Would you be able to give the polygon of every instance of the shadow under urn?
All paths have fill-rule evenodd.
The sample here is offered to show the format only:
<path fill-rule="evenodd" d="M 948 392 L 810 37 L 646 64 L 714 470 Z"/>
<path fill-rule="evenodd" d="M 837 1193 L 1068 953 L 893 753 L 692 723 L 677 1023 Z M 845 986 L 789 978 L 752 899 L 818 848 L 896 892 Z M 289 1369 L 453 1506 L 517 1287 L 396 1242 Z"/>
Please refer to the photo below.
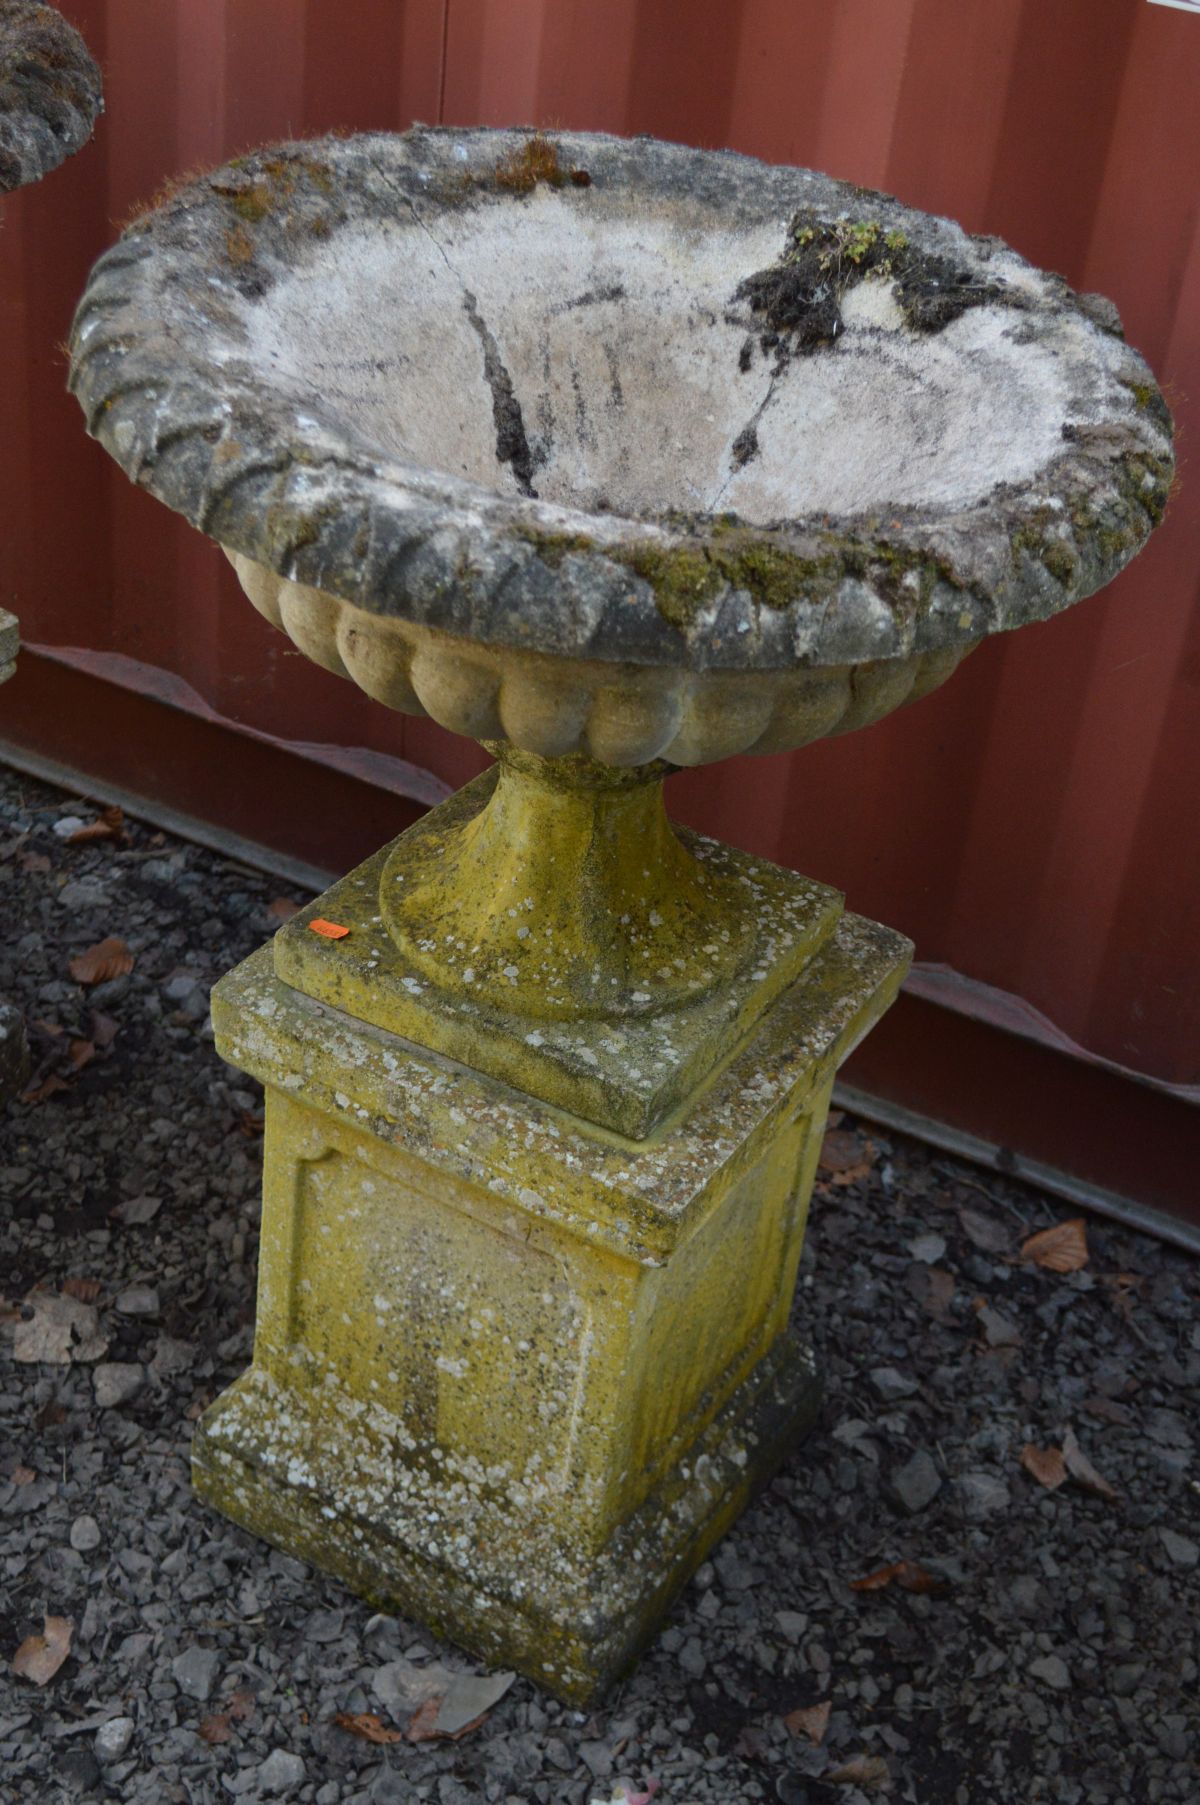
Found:
<path fill-rule="evenodd" d="M 577 1704 L 597 1698 L 652 1636 L 676 1590 L 812 1421 L 819 1394 L 811 1354 L 787 1323 L 834 1072 L 895 996 L 912 950 L 902 936 L 847 912 L 837 892 L 668 823 L 660 792 L 671 768 L 792 747 L 864 726 L 935 687 L 986 634 L 1050 616 L 1113 577 L 1160 519 L 1172 473 L 1170 415 L 1110 305 L 1031 267 L 1003 244 L 814 173 L 640 139 L 419 129 L 267 148 L 184 184 L 134 224 L 97 265 L 74 324 L 72 384 L 94 433 L 130 475 L 224 546 L 252 603 L 305 653 L 376 699 L 485 742 L 497 764 L 301 912 L 213 991 L 217 1047 L 267 1087 L 263 1231 L 254 1365 L 200 1421 L 193 1470 L 202 1497 L 269 1540 Z"/>
<path fill-rule="evenodd" d="M 29 0 L 0 0 L 0 196 L 42 178 L 87 142 L 103 104 L 100 73 L 79 33 L 52 7 Z M 0 995 L 0 1106 L 19 1091 L 28 1076 L 29 1056 L 23 1018 L 18 1008 Z M 18 618 L 0 606 L 0 685 L 14 675 L 20 636 Z"/>

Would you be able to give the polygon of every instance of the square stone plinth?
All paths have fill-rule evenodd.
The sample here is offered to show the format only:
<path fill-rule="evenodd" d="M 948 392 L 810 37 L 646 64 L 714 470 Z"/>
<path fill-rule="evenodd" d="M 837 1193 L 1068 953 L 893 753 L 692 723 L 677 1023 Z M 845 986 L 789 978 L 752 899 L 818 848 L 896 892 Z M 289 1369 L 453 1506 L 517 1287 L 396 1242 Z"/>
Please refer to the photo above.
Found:
<path fill-rule="evenodd" d="M 845 915 L 798 982 L 780 996 L 741 1049 L 648 1141 L 623 1140 L 283 984 L 264 948 L 216 987 L 213 1018 L 221 1053 L 267 1086 L 264 1199 L 255 1364 L 201 1420 L 193 1454 L 198 1492 L 235 1521 L 493 1661 L 513 1665 L 567 1701 L 590 1702 L 629 1665 L 692 1570 L 811 1423 L 818 1393 L 810 1357 L 786 1327 L 817 1155 L 836 1067 L 892 999 L 909 959 L 908 942 L 862 919 Z"/>

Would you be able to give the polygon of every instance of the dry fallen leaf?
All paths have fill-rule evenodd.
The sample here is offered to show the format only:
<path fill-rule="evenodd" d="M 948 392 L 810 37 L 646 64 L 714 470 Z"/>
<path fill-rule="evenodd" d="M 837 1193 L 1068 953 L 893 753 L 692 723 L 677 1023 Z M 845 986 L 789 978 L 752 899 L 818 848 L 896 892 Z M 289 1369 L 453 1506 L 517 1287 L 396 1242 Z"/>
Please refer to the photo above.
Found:
<path fill-rule="evenodd" d="M 946 1326 L 953 1326 L 954 1320 L 951 1309 L 956 1291 L 955 1279 L 950 1271 L 939 1266 L 923 1267 L 918 1268 L 916 1281 L 912 1287 L 920 1305 L 936 1321 Z"/>
<path fill-rule="evenodd" d="M 826 1733 L 831 1711 L 831 1701 L 825 1701 L 810 1707 L 798 1708 L 785 1715 L 782 1721 L 790 1733 L 795 1736 L 807 1736 L 813 1746 L 820 1746 Z"/>
<path fill-rule="evenodd" d="M 71 1619 L 48 1616 L 44 1619 L 43 1634 L 28 1637 L 17 1650 L 12 1663 L 13 1672 L 41 1686 L 46 1685 L 57 1673 L 69 1655 L 74 1625 Z"/>
<path fill-rule="evenodd" d="M 267 905 L 266 912 L 269 917 L 282 923 L 288 921 L 298 912 L 301 905 L 286 897 L 278 897 Z"/>
<path fill-rule="evenodd" d="M 1056 1448 L 1042 1449 L 1028 1443 L 1022 1450 L 1020 1458 L 1021 1464 L 1039 1484 L 1049 1490 L 1055 1490 L 1064 1483 L 1067 1477 L 1067 1470 L 1061 1450 Z"/>
<path fill-rule="evenodd" d="M 404 1742 L 405 1732 L 386 1726 L 378 1715 L 367 1713 L 354 1714 L 346 1713 L 337 1713 L 332 1720 L 337 1727 L 369 1743 L 380 1745 Z"/>
<path fill-rule="evenodd" d="M 34 1482 L 37 1477 L 36 1470 L 20 1464 L 13 1471 L 11 1477 L 12 1483 L 18 1487 L 22 1487 Z"/>
<path fill-rule="evenodd" d="M 69 1277 L 63 1283 L 61 1288 L 64 1295 L 74 1298 L 85 1304 L 93 1304 L 102 1290 L 101 1281 L 93 1278 Z"/>
<path fill-rule="evenodd" d="M 1131 1319 L 1135 1306 L 1144 1293 L 1146 1280 L 1141 1275 L 1125 1272 L 1104 1275 L 1102 1282 L 1108 1290 L 1113 1306 L 1127 1322 Z"/>
<path fill-rule="evenodd" d="M 1098 1473 L 1084 1454 L 1072 1429 L 1068 1428 L 1063 1436 L 1063 1456 L 1067 1472 L 1082 1486 L 1108 1501 L 1115 1501 L 1118 1495 L 1114 1487 Z"/>
<path fill-rule="evenodd" d="M 51 860 L 47 855 L 34 851 L 27 851 L 19 854 L 17 862 L 22 872 L 29 874 L 45 874 L 51 870 Z"/>
<path fill-rule="evenodd" d="M 123 812 L 119 806 L 113 805 L 104 808 L 98 817 L 77 830 L 68 836 L 68 843 L 79 843 L 107 839 L 126 840 Z"/>
<path fill-rule="evenodd" d="M 936 1593 L 947 1589 L 944 1581 L 930 1574 L 916 1563 L 908 1561 L 900 1561 L 881 1568 L 856 1581 L 850 1583 L 850 1589 L 859 1592 L 881 1590 L 894 1582 L 902 1589 L 913 1593 L 924 1594 Z"/>
<path fill-rule="evenodd" d="M 229 1742 L 232 1736 L 231 1719 L 227 1713 L 217 1713 L 204 1718 L 199 1724 L 197 1733 L 207 1743 L 211 1745 L 223 1744 Z"/>
<path fill-rule="evenodd" d="M 108 1339 L 100 1331 L 98 1314 L 94 1307 L 73 1297 L 35 1291 L 25 1300 L 32 1308 L 32 1315 L 15 1326 L 12 1358 L 22 1363 L 48 1362 L 58 1364 L 101 1360 L 108 1347 Z"/>
<path fill-rule="evenodd" d="M 131 972 L 134 965 L 134 957 L 120 937 L 110 936 L 68 961 L 69 974 L 77 982 L 86 986 L 96 985 Z"/>
<path fill-rule="evenodd" d="M 876 1152 L 873 1144 L 855 1131 L 831 1128 L 824 1136 L 819 1163 L 821 1173 L 833 1184 L 841 1186 L 857 1182 L 868 1175 L 875 1164 Z"/>
<path fill-rule="evenodd" d="M 836 1769 L 826 1773 L 823 1779 L 836 1784 L 854 1785 L 866 1790 L 881 1790 L 887 1787 L 890 1781 L 890 1773 L 887 1763 L 882 1757 L 860 1754 Z"/>
<path fill-rule="evenodd" d="M 1032 1236 L 1023 1243 L 1021 1250 L 1022 1257 L 1043 1269 L 1064 1274 L 1078 1270 L 1088 1265 L 1089 1255 L 1084 1218 L 1077 1218 L 1061 1222 Z"/>
<path fill-rule="evenodd" d="M 20 1099 L 24 1104 L 35 1105 L 44 1101 L 50 1096 L 70 1089 L 69 1082 L 59 1074 L 51 1072 L 39 1082 L 22 1091 Z"/>

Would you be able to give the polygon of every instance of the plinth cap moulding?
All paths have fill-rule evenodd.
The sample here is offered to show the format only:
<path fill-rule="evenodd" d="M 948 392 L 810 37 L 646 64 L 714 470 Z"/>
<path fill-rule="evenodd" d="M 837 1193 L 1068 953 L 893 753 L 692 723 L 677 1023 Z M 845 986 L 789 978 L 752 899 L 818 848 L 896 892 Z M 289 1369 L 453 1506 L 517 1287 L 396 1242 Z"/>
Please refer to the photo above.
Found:
<path fill-rule="evenodd" d="M 1004 244 L 812 172 L 642 139 L 415 128 L 411 132 L 279 145 L 184 184 L 133 225 L 96 267 L 75 323 L 73 382 L 91 427 L 129 475 L 238 555 L 360 610 L 502 647 L 581 659 L 728 672 L 848 665 L 963 649 L 987 634 L 1051 615 L 1103 585 L 1134 555 L 1162 513 L 1172 473 L 1170 418 L 1147 365 L 1123 340 L 1114 307 L 1032 267 Z"/>
<path fill-rule="evenodd" d="M 85 145 L 103 105 L 100 73 L 80 34 L 53 7 L 28 0 L 0 0 L 0 194 L 40 179 Z"/>

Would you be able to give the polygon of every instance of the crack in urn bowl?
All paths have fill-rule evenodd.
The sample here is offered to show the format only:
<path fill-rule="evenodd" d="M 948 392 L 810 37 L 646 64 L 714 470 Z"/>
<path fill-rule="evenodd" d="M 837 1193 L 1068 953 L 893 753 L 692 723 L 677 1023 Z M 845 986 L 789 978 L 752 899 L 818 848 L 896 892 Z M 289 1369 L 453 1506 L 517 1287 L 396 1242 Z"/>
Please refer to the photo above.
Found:
<path fill-rule="evenodd" d="M 80 34 L 56 9 L 35 0 L 0 0 L 0 195 L 37 180 L 52 171 L 86 143 L 103 106 L 100 73 Z"/>
<path fill-rule="evenodd" d="M 96 266 L 74 322 L 72 382 L 90 426 L 129 474 L 224 545 L 252 602 L 310 656 L 387 704 L 549 757 L 580 751 L 612 765 L 707 762 L 738 751 L 775 751 L 867 724 L 940 683 L 986 634 L 1050 616 L 1101 586 L 1137 551 L 1162 514 L 1173 470 L 1169 416 L 1150 371 L 1124 340 L 1112 306 L 1030 266 L 1003 244 L 814 173 L 641 139 L 415 128 L 411 133 L 282 145 L 233 162 L 168 194 Z"/>

